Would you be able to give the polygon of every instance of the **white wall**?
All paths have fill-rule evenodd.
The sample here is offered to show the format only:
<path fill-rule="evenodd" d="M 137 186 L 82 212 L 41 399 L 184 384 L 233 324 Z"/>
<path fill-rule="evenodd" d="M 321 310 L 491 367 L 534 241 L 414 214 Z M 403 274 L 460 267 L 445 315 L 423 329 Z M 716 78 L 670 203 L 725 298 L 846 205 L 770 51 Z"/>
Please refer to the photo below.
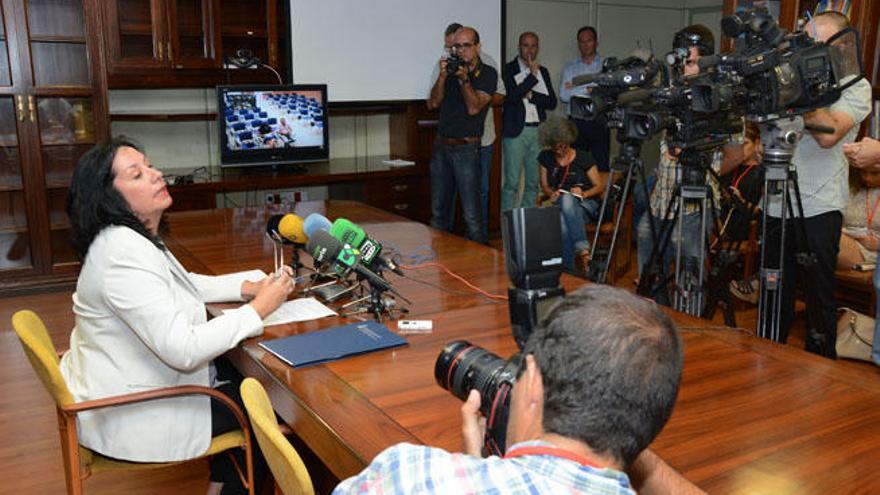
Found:
<path fill-rule="evenodd" d="M 561 73 L 566 63 L 579 56 L 575 37 L 578 27 L 590 25 L 597 29 L 600 55 L 623 58 L 630 55 L 639 42 L 643 48 L 652 48 L 656 56 L 662 58 L 670 50 L 674 33 L 689 24 L 702 23 L 711 29 L 716 38 L 716 50 L 720 39 L 720 20 L 722 16 L 723 0 L 507 0 L 507 19 L 505 41 L 505 63 L 516 57 L 519 34 L 524 31 L 535 31 L 540 37 L 539 62 L 548 68 L 553 80 L 554 89 L 558 92 Z M 657 145 L 648 142 L 643 148 L 642 157 L 649 167 L 656 163 L 659 154 Z M 564 108 L 561 104 L 554 113 L 561 114 Z M 616 154 L 616 143 L 612 141 L 612 155 Z"/>

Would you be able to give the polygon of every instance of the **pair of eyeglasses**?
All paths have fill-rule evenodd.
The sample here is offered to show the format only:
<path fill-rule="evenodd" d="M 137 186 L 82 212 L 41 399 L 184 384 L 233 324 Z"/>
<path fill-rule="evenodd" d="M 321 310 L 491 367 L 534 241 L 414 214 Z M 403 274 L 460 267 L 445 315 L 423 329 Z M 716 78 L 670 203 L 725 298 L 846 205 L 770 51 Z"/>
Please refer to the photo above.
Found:
<path fill-rule="evenodd" d="M 473 43 L 456 43 L 458 44 L 453 44 L 451 48 L 457 51 L 462 49 L 463 48 L 469 49 L 474 47 L 476 45 Z"/>

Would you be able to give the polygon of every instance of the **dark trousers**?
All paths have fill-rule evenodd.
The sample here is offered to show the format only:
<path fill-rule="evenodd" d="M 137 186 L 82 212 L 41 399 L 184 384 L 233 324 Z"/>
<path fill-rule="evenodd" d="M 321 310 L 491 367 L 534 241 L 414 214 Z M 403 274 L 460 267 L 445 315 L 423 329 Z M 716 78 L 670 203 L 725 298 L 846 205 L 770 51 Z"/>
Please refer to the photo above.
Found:
<path fill-rule="evenodd" d="M 570 119 L 575 123 L 578 130 L 578 135 L 573 147 L 588 151 L 592 154 L 599 171 L 605 172 L 609 172 L 610 154 L 610 131 L 604 122 L 588 121 L 577 119 Z"/>
<path fill-rule="evenodd" d="M 220 494 L 226 495 L 241 494 L 247 493 L 227 452 L 222 452 L 212 457 L 210 461 L 210 481 L 225 483 Z M 233 366 L 224 358 L 219 358 L 214 361 L 218 380 L 228 382 L 215 388 L 230 398 L 246 413 L 240 392 L 240 386 L 243 378 Z M 240 429 L 240 425 L 230 410 L 224 405 L 212 399 L 211 404 L 212 419 L 212 437 L 231 431 Z M 268 467 L 251 428 L 251 441 L 253 457 L 253 467 L 255 487 L 255 493 L 260 493 L 263 485 L 268 475 Z M 246 473 L 246 457 L 243 449 L 236 449 L 233 453 L 235 460 L 242 472 Z"/>
<path fill-rule="evenodd" d="M 807 250 L 801 235 L 796 231 L 795 220 L 787 220 L 785 228 L 782 295 L 780 308 L 767 307 L 764 321 L 767 329 L 776 311 L 780 311 L 780 341 L 786 342 L 794 316 L 795 287 L 798 280 L 804 289 L 807 302 L 806 350 L 830 358 L 835 358 L 837 310 L 834 294 L 836 284 L 834 274 L 838 256 L 842 222 L 842 216 L 839 210 L 804 219 L 809 245 L 816 258 L 816 262 L 810 270 L 798 265 L 796 253 Z M 779 268 L 779 248 L 781 220 L 768 217 L 766 247 L 768 267 Z"/>
<path fill-rule="evenodd" d="M 431 205 L 432 209 L 431 226 L 443 230 L 450 230 L 452 224 L 453 204 L 456 190 L 460 199 L 468 238 L 485 244 L 487 240 L 482 228 L 483 224 L 480 197 L 480 187 L 481 167 L 479 142 L 464 144 L 444 144 L 438 139 L 434 146 L 430 167 L 431 183 Z"/>

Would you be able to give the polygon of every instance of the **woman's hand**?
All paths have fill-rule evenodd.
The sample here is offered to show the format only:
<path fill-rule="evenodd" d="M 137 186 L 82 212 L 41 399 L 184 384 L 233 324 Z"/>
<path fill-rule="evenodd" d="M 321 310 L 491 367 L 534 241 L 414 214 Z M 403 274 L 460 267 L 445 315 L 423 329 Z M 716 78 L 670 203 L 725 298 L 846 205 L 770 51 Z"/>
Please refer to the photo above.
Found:
<path fill-rule="evenodd" d="M 550 203 L 555 203 L 558 199 L 560 197 L 561 193 L 559 190 L 555 190 L 550 194 L 549 199 Z"/>
<path fill-rule="evenodd" d="M 257 283 L 258 287 L 257 291 L 250 304 L 262 319 L 264 319 L 286 301 L 289 294 L 293 291 L 295 284 L 292 277 L 293 271 L 289 266 L 285 266 L 279 273 L 270 275 Z M 242 292 L 244 296 L 244 284 L 243 284 Z"/>
<path fill-rule="evenodd" d="M 879 243 L 877 236 L 872 232 L 870 232 L 865 236 L 857 239 L 858 242 L 867 249 L 871 251 L 877 251 Z"/>

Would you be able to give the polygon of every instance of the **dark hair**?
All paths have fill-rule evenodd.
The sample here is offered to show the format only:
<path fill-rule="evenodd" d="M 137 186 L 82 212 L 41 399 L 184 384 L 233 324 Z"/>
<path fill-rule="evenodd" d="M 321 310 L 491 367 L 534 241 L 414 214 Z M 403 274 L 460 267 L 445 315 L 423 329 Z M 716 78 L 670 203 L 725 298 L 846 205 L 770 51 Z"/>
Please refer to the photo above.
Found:
<path fill-rule="evenodd" d="M 588 31 L 592 33 L 594 40 L 594 41 L 598 41 L 598 39 L 597 30 L 592 26 L 582 26 L 582 27 L 578 29 L 576 36 L 576 40 L 579 40 L 580 35 L 585 31 Z"/>
<path fill-rule="evenodd" d="M 71 242 L 79 260 L 84 261 L 92 241 L 105 227 L 112 225 L 126 226 L 144 236 L 160 249 L 165 249 L 160 239 L 151 233 L 130 209 L 126 201 L 113 184 L 115 176 L 112 166 L 114 158 L 119 148 L 128 146 L 141 152 L 141 147 L 126 136 L 117 136 L 97 144 L 82 156 L 74 169 L 68 194 L 66 208 L 71 225 Z M 163 214 L 159 227 L 159 234 L 167 233 L 168 229 L 166 220 Z"/>
<path fill-rule="evenodd" d="M 449 24 L 446 28 L 444 32 L 444 36 L 449 36 L 455 34 L 457 31 L 463 27 L 461 23 L 455 22 L 454 22 Z"/>
<path fill-rule="evenodd" d="M 575 124 L 569 119 L 557 116 L 547 118 L 545 122 L 541 123 L 538 129 L 538 140 L 540 145 L 545 148 L 551 148 L 557 143 L 562 142 L 571 145 L 576 141 L 578 134 L 578 130 Z"/>
<path fill-rule="evenodd" d="M 260 134 L 268 134 L 272 132 L 272 127 L 268 124 L 265 123 L 260 125 L 258 129 L 259 129 Z"/>
<path fill-rule="evenodd" d="M 695 46 L 698 48 L 700 56 L 706 56 L 711 55 L 715 52 L 714 43 L 714 36 L 711 30 L 703 24 L 695 24 L 686 27 L 675 33 L 673 41 L 673 48 L 688 48 Z"/>
<path fill-rule="evenodd" d="M 533 355 L 541 372 L 544 390 L 543 426 L 546 431 L 582 441 L 596 452 L 613 457 L 627 466 L 650 444 L 668 420 L 676 400 L 682 369 L 682 346 L 672 321 L 651 302 L 617 288 L 595 285 L 576 290 L 554 306 L 526 343 L 524 353 Z"/>
<path fill-rule="evenodd" d="M 760 142 L 761 137 L 759 128 L 757 124 L 751 121 L 747 121 L 744 127 L 744 137 L 749 140 L 755 142 Z"/>

